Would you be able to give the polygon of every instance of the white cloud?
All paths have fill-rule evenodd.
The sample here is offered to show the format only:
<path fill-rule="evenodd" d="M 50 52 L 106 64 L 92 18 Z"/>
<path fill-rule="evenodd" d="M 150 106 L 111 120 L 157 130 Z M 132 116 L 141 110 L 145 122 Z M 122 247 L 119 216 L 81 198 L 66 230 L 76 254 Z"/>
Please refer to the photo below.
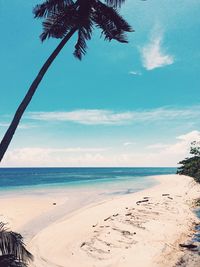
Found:
<path fill-rule="evenodd" d="M 174 162 L 174 164 L 185 158 L 185 157 L 189 155 L 190 148 L 191 144 L 191 142 L 196 141 L 200 141 L 200 132 L 195 130 L 183 135 L 176 137 L 176 142 L 172 144 L 159 144 L 161 143 L 151 145 L 146 148 L 152 149 L 153 153 L 159 158 L 167 162 Z M 160 151 L 158 151 L 156 152 L 155 149 Z"/>
<path fill-rule="evenodd" d="M 176 143 L 171 145 L 166 148 L 166 152 L 168 153 L 175 154 L 179 154 L 184 155 L 188 154 L 190 148 L 191 142 L 196 141 L 200 141 L 200 132 L 198 131 L 192 131 L 188 133 L 177 137 L 176 139 L 179 140 Z"/>
<path fill-rule="evenodd" d="M 21 129 L 28 129 L 36 127 L 36 125 L 31 124 L 27 124 L 21 123 L 23 124 L 19 124 L 18 128 Z M 0 127 L 4 127 L 8 128 L 10 125 L 11 124 L 7 123 L 2 122 L 1 124 L 0 122 Z"/>
<path fill-rule="evenodd" d="M 0 123 L 0 127 L 8 127 L 10 125 L 7 123 Z"/>
<path fill-rule="evenodd" d="M 126 142 L 122 145 L 125 146 L 130 146 L 135 144 L 135 142 Z"/>
<path fill-rule="evenodd" d="M 29 113 L 29 118 L 37 120 L 48 121 L 69 121 L 87 125 L 96 125 L 101 124 L 105 125 L 109 124 L 113 125 L 117 125 L 121 124 L 126 123 L 132 118 L 132 114 L 129 112 L 122 112 L 122 113 L 106 110 L 98 110 L 94 109 L 92 110 L 88 109 L 90 110 L 78 110 L 67 112 L 35 112 Z"/>
<path fill-rule="evenodd" d="M 139 71 L 130 71 L 129 74 L 137 76 L 141 76 L 143 74 Z"/>
<path fill-rule="evenodd" d="M 99 110 L 95 109 L 93 110 L 78 110 L 66 112 L 61 112 L 57 111 L 53 112 L 33 112 L 29 113 L 26 117 L 28 119 L 34 120 L 58 122 L 59 121 L 66 122 L 70 122 L 82 124 L 87 125 L 121 125 L 134 123 L 153 122 L 162 121 L 162 123 L 168 121 L 179 120 L 177 121 L 189 120 L 194 122 L 197 118 L 199 122 L 200 110 L 200 106 L 193 106 L 195 107 L 175 108 L 169 108 L 171 107 L 165 108 L 166 107 L 147 110 L 144 110 L 119 112 L 108 110 Z"/>
<path fill-rule="evenodd" d="M 115 166 L 119 167 L 132 166 L 139 167 L 150 166 L 154 167 L 165 166 L 176 166 L 177 163 L 189 155 L 190 143 L 195 140 L 200 140 L 200 131 L 192 131 L 190 132 L 176 137 L 173 143 L 169 144 L 161 143 L 154 144 L 144 147 L 140 145 L 138 151 L 136 146 L 133 151 L 130 146 L 130 149 L 126 150 L 126 145 L 124 147 L 106 148 L 96 147 L 98 148 L 82 148 L 78 147 L 72 148 L 50 148 L 34 147 L 36 148 L 29 147 L 9 150 L 4 159 L 2 166 L 69 166 L 76 167 L 80 166 L 103 167 L 108 167 Z M 128 141 L 126 144 L 130 144 Z"/>
<path fill-rule="evenodd" d="M 194 131 L 192 131 L 188 133 L 177 137 L 178 140 L 181 140 L 186 142 L 190 141 L 188 142 L 196 141 L 200 141 L 200 132 L 196 130 Z"/>
<path fill-rule="evenodd" d="M 153 34 L 152 35 L 149 42 L 143 47 L 141 48 L 140 49 L 141 56 L 143 65 L 145 69 L 149 70 L 153 70 L 153 69 L 162 67 L 173 64 L 175 60 L 173 55 L 167 54 L 166 50 L 163 45 L 163 34 L 159 29 L 158 32 Z"/>
<path fill-rule="evenodd" d="M 3 166 L 66 166 L 73 166 L 80 165 L 84 162 L 87 163 L 86 159 L 92 160 L 93 156 L 95 162 L 101 153 L 108 152 L 109 148 L 90 147 L 88 148 L 75 147 L 71 148 L 54 148 L 32 147 L 25 147 L 21 148 L 11 150 L 7 152 L 3 161 Z"/>
<path fill-rule="evenodd" d="M 19 148 L 8 151 L 3 161 L 2 166 L 65 166 L 77 167 L 80 166 L 107 167 L 116 166 L 121 167 L 132 166 L 139 167 L 150 166 L 154 167 L 165 166 L 175 166 L 181 160 L 188 156 L 191 142 L 195 140 L 200 141 L 200 131 L 192 131 L 190 132 L 176 137 L 173 143 L 168 144 L 162 143 L 153 144 L 146 147 L 139 146 L 139 151 L 136 146 L 134 150 L 127 150 L 127 146 L 135 144 L 131 142 L 126 142 L 123 147 L 118 148 L 114 147 L 95 147 L 83 148 L 79 147 L 65 148 L 53 148 L 31 147 Z"/>
<path fill-rule="evenodd" d="M 149 145 L 148 144 L 147 149 L 155 149 L 153 150 L 158 149 L 163 149 L 168 147 L 168 145 L 167 144 L 157 143 L 155 144 Z"/>
<path fill-rule="evenodd" d="M 192 141 L 197 140 L 195 141 L 200 141 L 200 131 L 192 131 L 185 134 L 176 137 L 175 142 L 170 144 L 160 143 L 153 144 L 146 147 L 149 151 L 145 150 L 145 148 L 140 145 L 140 151 L 125 153 L 118 154 L 118 161 L 121 166 L 134 166 L 142 167 L 146 166 L 155 167 L 163 166 L 161 167 L 177 166 L 178 162 L 182 160 L 189 155 L 190 146 Z"/>

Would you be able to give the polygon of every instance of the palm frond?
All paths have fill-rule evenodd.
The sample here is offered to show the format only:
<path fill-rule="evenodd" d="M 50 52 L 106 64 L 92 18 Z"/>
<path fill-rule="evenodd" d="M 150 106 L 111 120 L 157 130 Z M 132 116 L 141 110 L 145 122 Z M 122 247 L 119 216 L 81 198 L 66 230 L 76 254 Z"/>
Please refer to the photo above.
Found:
<path fill-rule="evenodd" d="M 110 42 L 113 38 L 114 39 L 120 42 L 127 42 L 125 34 L 125 32 L 129 32 L 133 31 L 132 27 L 120 16 L 116 9 L 115 9 L 104 4 L 99 1 L 96 4 L 95 12 L 93 14 L 93 19 L 95 23 L 98 27 L 102 29 L 102 33 L 105 35 L 105 39 L 109 40 Z"/>
<path fill-rule="evenodd" d="M 48 38 L 53 37 L 57 38 L 61 38 L 65 35 L 66 31 L 66 29 L 63 24 L 64 17 L 65 17 L 64 13 L 59 13 L 58 15 L 56 14 L 50 16 L 42 23 L 43 27 L 43 31 L 41 35 L 40 34 L 40 38 L 42 42 Z"/>
<path fill-rule="evenodd" d="M 76 57 L 80 60 L 82 59 L 82 55 L 85 55 L 86 54 L 86 50 L 87 46 L 85 37 L 84 36 L 84 30 L 78 30 L 78 38 L 77 42 L 75 46 L 74 56 Z"/>
<path fill-rule="evenodd" d="M 121 7 L 121 5 L 126 1 L 124 0 L 105 0 L 106 4 L 110 6 L 115 8 L 120 7 Z"/>
<path fill-rule="evenodd" d="M 117 40 L 119 42 L 124 43 L 128 43 L 128 41 L 127 37 L 124 33 L 123 31 L 120 31 L 118 34 L 117 33 L 113 39 Z"/>
<path fill-rule="evenodd" d="M 73 4 L 73 0 L 46 0 L 44 3 L 37 5 L 36 6 L 33 10 L 34 17 L 37 18 L 47 17 L 53 13 L 58 13 L 58 12 L 63 10 L 64 8 Z"/>
<path fill-rule="evenodd" d="M 43 23 L 42 22 L 43 28 L 43 32 L 40 36 L 41 40 L 43 41 L 48 38 L 52 37 L 55 38 L 62 38 L 66 35 L 68 31 L 74 27 L 75 27 L 76 23 L 77 16 L 77 12 L 74 6 L 73 5 L 57 13 L 53 13 L 47 17 Z"/>
<path fill-rule="evenodd" d="M 25 248 L 25 244 L 23 243 L 23 239 L 21 235 L 17 233 L 10 231 L 8 231 L 3 223 L 0 223 L 0 254 L 3 255 L 13 255 L 17 261 L 22 262 L 25 264 L 33 259 L 33 257 L 31 253 Z"/>
<path fill-rule="evenodd" d="M 83 0 L 79 0 L 78 14 L 77 17 L 78 34 L 78 38 L 77 42 L 75 46 L 74 56 L 80 60 L 82 59 L 82 56 L 86 54 L 86 52 L 87 46 L 86 41 L 91 39 L 93 23 L 92 20 L 92 3 L 96 1 L 90 0 L 86 0 L 88 1 Z"/>
<path fill-rule="evenodd" d="M 82 59 L 82 56 L 86 54 L 86 52 L 87 46 L 86 41 L 91 39 L 92 31 L 92 22 L 90 21 L 88 21 L 88 24 L 83 27 L 81 27 L 78 31 L 78 38 L 77 42 L 75 46 L 74 56 L 80 60 Z"/>
<path fill-rule="evenodd" d="M 28 265 L 15 259 L 14 255 L 1 255 L 0 258 L 0 266 L 3 267 L 28 267 Z"/>

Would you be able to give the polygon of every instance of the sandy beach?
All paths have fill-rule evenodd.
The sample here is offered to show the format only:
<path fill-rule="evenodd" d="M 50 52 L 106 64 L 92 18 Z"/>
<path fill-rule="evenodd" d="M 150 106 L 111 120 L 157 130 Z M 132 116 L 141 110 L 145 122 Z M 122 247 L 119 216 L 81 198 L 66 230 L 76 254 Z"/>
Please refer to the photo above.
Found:
<path fill-rule="evenodd" d="M 130 267 L 134 266 L 139 267 L 173 267 L 184 252 L 179 246 L 179 244 L 185 242 L 190 238 L 194 228 L 194 223 L 198 221 L 192 210 L 193 201 L 200 196 L 200 185 L 197 185 L 192 178 L 184 176 L 172 175 L 155 176 L 155 178 L 159 183 L 151 188 L 132 194 L 121 196 L 111 198 L 100 202 L 87 205 L 80 209 L 71 208 L 71 212 L 66 212 L 67 216 L 63 216 L 63 205 L 69 204 L 65 195 L 51 197 L 39 196 L 35 197 L 27 196 L 18 196 L 14 199 L 9 197 L 2 197 L 0 200 L 1 220 L 9 223 L 9 227 L 13 230 L 22 232 L 26 229 L 34 228 L 34 222 L 41 221 L 46 223 L 37 232 L 33 232 L 33 236 L 27 238 L 28 244 L 28 248 L 33 254 L 35 259 L 31 266 L 38 267 L 107 267 Z M 53 214 L 58 214 L 60 209 L 62 211 L 59 216 L 53 218 Z"/>

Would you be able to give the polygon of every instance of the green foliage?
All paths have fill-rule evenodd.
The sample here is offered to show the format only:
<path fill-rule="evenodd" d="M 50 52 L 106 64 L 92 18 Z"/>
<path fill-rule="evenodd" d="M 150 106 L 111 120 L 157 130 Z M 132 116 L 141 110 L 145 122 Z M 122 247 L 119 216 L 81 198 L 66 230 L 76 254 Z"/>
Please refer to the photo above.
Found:
<path fill-rule="evenodd" d="M 197 142 L 195 141 L 191 143 L 190 154 L 194 155 L 195 156 L 200 156 L 200 142 Z"/>
<path fill-rule="evenodd" d="M 194 142 L 191 143 L 190 154 L 194 156 L 187 158 L 178 163 L 182 165 L 178 168 L 177 173 L 177 174 L 186 175 L 193 177 L 196 181 L 200 183 L 200 149 L 199 142 L 194 141 Z"/>

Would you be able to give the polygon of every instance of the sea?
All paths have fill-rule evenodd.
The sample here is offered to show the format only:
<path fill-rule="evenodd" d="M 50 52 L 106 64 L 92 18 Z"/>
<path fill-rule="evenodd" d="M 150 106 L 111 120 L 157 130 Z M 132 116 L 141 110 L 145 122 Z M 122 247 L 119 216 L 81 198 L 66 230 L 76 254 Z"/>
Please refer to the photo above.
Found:
<path fill-rule="evenodd" d="M 129 184 L 134 190 L 134 184 L 136 188 L 140 184 L 143 189 L 150 186 L 153 181 L 152 176 L 161 175 L 172 174 L 176 174 L 176 168 L 163 168 L 159 167 L 145 168 L 131 168 L 127 168 L 0 168 L 0 191 L 13 190 L 19 190 L 45 188 L 63 188 L 86 187 L 90 186 L 95 187 L 102 187 L 112 185 L 116 185 L 120 186 L 124 185 L 128 186 Z"/>

